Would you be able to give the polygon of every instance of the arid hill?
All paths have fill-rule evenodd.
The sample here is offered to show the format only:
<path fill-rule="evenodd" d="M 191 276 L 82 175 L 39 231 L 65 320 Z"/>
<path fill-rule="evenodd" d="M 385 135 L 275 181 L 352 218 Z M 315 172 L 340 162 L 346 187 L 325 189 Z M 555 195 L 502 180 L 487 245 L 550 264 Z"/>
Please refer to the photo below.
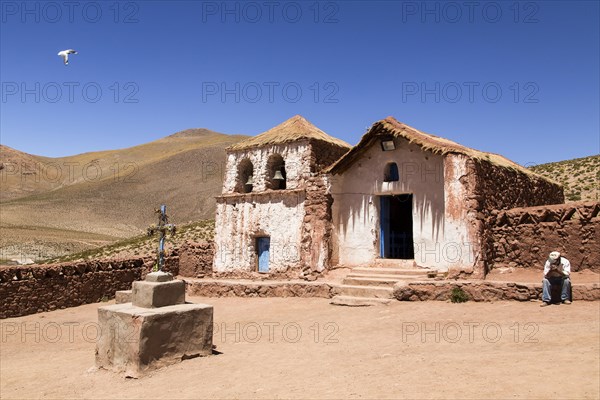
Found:
<path fill-rule="evenodd" d="M 565 197 L 567 202 L 586 200 L 600 200 L 600 155 L 586 157 L 538 165 L 529 168 L 539 174 L 560 183 L 564 186 Z"/>
<path fill-rule="evenodd" d="M 220 193 L 225 160 L 225 148 L 247 137 L 240 135 L 227 135 L 204 129 L 190 129 L 146 144 L 124 149 L 88 153 L 62 158 L 50 158 L 30 155 L 5 146 L 0 146 L 0 187 L 0 259 L 9 259 L 24 254 L 35 260 L 84 250 L 142 233 L 149 224 L 156 221 L 152 211 L 161 204 L 167 204 L 170 217 L 178 223 L 214 218 L 215 196 Z"/>

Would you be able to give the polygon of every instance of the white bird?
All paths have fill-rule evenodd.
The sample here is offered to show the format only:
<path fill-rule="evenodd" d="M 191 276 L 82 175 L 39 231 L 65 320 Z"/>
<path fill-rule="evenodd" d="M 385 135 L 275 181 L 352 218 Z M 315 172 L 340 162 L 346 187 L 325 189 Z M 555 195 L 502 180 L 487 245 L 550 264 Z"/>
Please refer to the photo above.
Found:
<path fill-rule="evenodd" d="M 69 54 L 78 54 L 78 52 L 72 49 L 67 49 L 69 50 L 64 50 L 59 52 L 57 55 L 62 57 L 64 61 L 64 65 L 68 65 L 69 61 L 68 62 L 69 56 Z"/>

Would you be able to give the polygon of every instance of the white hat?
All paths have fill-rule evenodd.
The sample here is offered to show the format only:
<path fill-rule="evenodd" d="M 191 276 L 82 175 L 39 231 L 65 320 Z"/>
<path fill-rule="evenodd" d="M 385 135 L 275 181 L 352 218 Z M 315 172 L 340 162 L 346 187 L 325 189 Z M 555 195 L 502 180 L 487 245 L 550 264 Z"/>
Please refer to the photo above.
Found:
<path fill-rule="evenodd" d="M 556 251 L 554 251 L 549 254 L 549 261 L 552 263 L 556 262 L 560 257 L 561 256 L 560 252 Z"/>

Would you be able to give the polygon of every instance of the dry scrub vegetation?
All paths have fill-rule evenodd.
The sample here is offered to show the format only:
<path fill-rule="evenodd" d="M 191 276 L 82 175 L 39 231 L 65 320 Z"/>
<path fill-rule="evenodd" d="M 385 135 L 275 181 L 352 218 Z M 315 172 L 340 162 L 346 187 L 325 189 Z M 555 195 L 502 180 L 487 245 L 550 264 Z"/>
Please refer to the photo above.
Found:
<path fill-rule="evenodd" d="M 68 261 L 80 261 L 92 259 L 124 259 L 135 257 L 155 256 L 157 252 L 158 242 L 157 236 L 149 237 L 146 235 L 139 235 L 100 247 L 49 259 L 41 261 L 40 264 L 43 264 Z M 177 233 L 173 236 L 167 236 L 165 243 L 165 250 L 168 254 L 173 247 L 179 247 L 186 241 L 196 242 L 211 240 L 214 235 L 214 220 L 205 220 L 177 227 Z"/>
<path fill-rule="evenodd" d="M 567 202 L 571 202 L 583 200 L 600 200 L 600 154 L 582 158 L 538 165 L 529 168 L 539 174 L 560 183 L 564 186 L 565 196 Z"/>

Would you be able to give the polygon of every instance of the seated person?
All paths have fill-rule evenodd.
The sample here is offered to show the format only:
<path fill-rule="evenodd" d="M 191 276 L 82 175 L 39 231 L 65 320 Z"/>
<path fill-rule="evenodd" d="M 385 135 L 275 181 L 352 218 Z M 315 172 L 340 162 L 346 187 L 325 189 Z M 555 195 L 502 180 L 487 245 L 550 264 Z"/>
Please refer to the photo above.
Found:
<path fill-rule="evenodd" d="M 557 251 L 554 251 L 550 253 L 549 257 L 544 266 L 543 291 L 542 300 L 543 300 L 542 307 L 549 305 L 551 300 L 551 289 L 553 284 L 561 284 L 561 302 L 564 304 L 571 304 L 569 293 L 570 293 L 570 275 L 571 269 L 570 262 Z"/>

